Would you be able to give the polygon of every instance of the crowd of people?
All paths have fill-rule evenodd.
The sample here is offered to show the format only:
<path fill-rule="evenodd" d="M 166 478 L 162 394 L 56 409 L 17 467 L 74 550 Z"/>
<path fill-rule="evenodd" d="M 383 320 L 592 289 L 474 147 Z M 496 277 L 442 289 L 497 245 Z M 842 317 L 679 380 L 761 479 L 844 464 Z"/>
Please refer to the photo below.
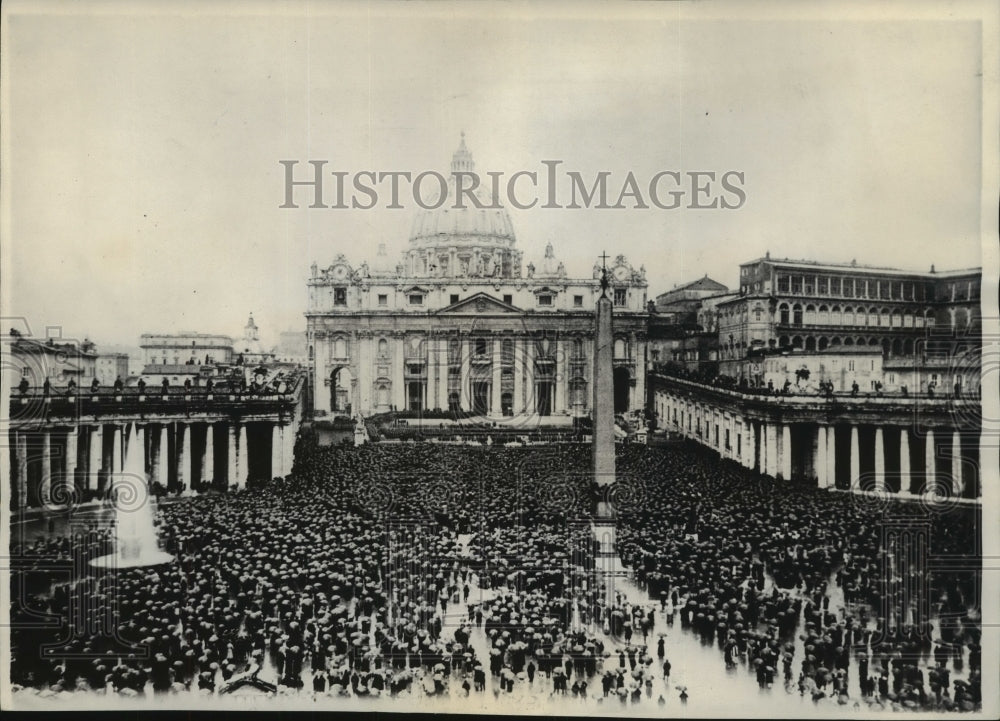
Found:
<path fill-rule="evenodd" d="M 672 663 L 663 632 L 691 634 L 718 648 L 720 665 L 749 668 L 762 688 L 777 685 L 818 702 L 825 697 L 896 708 L 971 709 L 981 703 L 977 576 L 904 565 L 901 535 L 882 535 L 886 522 L 924 531 L 934 552 L 971 555 L 976 550 L 977 510 L 952 507 L 947 517 L 902 504 L 870 506 L 851 496 L 758 477 L 691 445 L 619 447 L 618 476 L 629 492 L 609 495 L 589 483 L 590 448 L 579 443 L 515 448 L 409 444 L 321 447 L 303 436 L 291 475 L 250 491 L 190 497 L 158 507 L 159 544 L 176 558 L 174 563 L 59 579 L 58 568 L 111 551 L 111 530 L 96 527 L 83 536 L 51 536 L 13 551 L 27 563 L 14 582 L 12 682 L 23 688 L 92 691 L 132 696 L 158 692 L 224 694 L 248 684 L 269 692 L 352 697 L 533 693 L 635 703 L 665 703 Z M 617 552 L 646 596 L 645 604 L 608 591 L 595 566 L 591 521 L 597 499 L 610 500 L 617 515 Z M 85 620 L 68 636 L 57 627 L 25 623 L 33 613 Z M 926 576 L 930 598 L 911 598 L 903 594 Z M 686 701 L 688 691 L 680 685 L 672 695 Z"/>

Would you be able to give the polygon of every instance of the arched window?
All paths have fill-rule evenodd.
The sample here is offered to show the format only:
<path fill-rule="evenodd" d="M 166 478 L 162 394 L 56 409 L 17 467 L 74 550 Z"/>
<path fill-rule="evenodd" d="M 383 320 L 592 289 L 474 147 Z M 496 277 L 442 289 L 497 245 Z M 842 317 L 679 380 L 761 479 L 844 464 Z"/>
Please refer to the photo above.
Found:
<path fill-rule="evenodd" d="M 348 358 L 347 341 L 344 337 L 339 337 L 334 340 L 333 347 L 333 354 L 335 358 Z"/>
<path fill-rule="evenodd" d="M 825 337 L 820 337 L 817 342 L 817 348 L 819 351 L 823 351 L 827 349 L 829 345 L 828 339 Z"/>
<path fill-rule="evenodd" d="M 619 338 L 615 340 L 614 351 L 614 356 L 616 359 L 627 358 L 626 347 L 626 343 L 624 339 Z"/>
<path fill-rule="evenodd" d="M 820 305 L 818 309 L 819 316 L 817 323 L 825 325 L 830 323 L 830 319 L 828 306 L 824 305 Z"/>
<path fill-rule="evenodd" d="M 880 325 L 884 327 L 890 327 L 891 323 L 890 318 L 890 311 L 886 308 L 882 308 L 880 312 Z"/>
<path fill-rule="evenodd" d="M 380 338 L 378 341 L 378 348 L 377 352 L 380 357 L 386 357 L 388 354 L 388 341 L 384 338 Z"/>
<path fill-rule="evenodd" d="M 808 325 L 812 325 L 816 323 L 816 310 L 814 305 L 809 304 L 805 307 L 804 322 Z"/>
<path fill-rule="evenodd" d="M 480 337 L 475 339 L 475 354 L 481 356 L 486 355 L 487 351 L 487 338 Z"/>
<path fill-rule="evenodd" d="M 582 339 L 576 338 L 573 342 L 573 350 L 574 358 L 580 359 L 584 357 L 584 343 Z"/>
<path fill-rule="evenodd" d="M 793 313 L 793 325 L 799 326 L 802 325 L 803 320 L 802 307 L 800 304 L 795 304 L 792 309 Z"/>
<path fill-rule="evenodd" d="M 834 305 L 831 310 L 830 323 L 834 325 L 839 325 L 843 322 L 841 316 L 841 310 L 839 305 Z"/>
<path fill-rule="evenodd" d="M 779 307 L 779 323 L 782 325 L 789 325 L 789 308 L 787 304 L 783 303 Z"/>

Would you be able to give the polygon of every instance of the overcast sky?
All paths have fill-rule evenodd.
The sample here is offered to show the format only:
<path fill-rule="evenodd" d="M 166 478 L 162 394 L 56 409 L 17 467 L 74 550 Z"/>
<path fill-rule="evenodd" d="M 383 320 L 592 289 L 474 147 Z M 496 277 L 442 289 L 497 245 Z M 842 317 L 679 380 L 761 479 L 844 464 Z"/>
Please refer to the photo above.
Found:
<path fill-rule="evenodd" d="M 549 241 L 571 275 L 587 277 L 599 252 L 621 253 L 647 268 L 651 296 L 704 274 L 735 287 L 739 263 L 763 255 L 927 269 L 980 266 L 982 30 L 975 22 L 843 20 L 720 17 L 739 10 L 712 2 L 622 7 L 620 20 L 600 16 L 601 6 L 379 5 L 369 8 L 297 3 L 283 16 L 225 3 L 214 15 L 193 4 L 189 13 L 109 12 L 100 15 L 13 14 L 6 17 L 7 107 L 11 305 L 3 315 L 26 315 L 36 335 L 56 324 L 69 336 L 136 346 L 139 333 L 190 330 L 238 334 L 251 310 L 268 343 L 282 330 L 302 329 L 310 262 L 327 265 L 341 252 L 357 267 L 385 241 L 394 260 L 406 245 L 415 207 L 393 210 L 283 209 L 283 159 L 321 159 L 340 171 L 446 171 L 462 130 L 480 171 L 542 170 L 541 160 L 557 160 L 588 177 L 610 170 L 615 195 L 629 170 L 643 183 L 659 171 L 742 171 L 747 202 L 739 209 L 509 210 L 525 261 L 540 258 Z"/>

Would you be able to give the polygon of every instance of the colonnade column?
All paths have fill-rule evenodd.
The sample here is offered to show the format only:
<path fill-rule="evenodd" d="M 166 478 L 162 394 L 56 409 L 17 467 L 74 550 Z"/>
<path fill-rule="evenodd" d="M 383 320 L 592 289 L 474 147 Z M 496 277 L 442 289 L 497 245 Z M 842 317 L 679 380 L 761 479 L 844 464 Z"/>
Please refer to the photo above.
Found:
<path fill-rule="evenodd" d="M 39 499 L 42 504 L 47 505 L 51 499 L 51 478 L 52 474 L 51 453 L 51 433 L 47 431 L 43 431 L 41 435 L 42 439 L 41 472 L 41 481 L 39 491 Z"/>
<path fill-rule="evenodd" d="M 961 497 L 964 490 L 964 486 L 962 474 L 961 437 L 959 431 L 955 430 L 952 435 L 951 463 L 952 485 L 952 495 Z"/>
<path fill-rule="evenodd" d="M 827 450 L 826 457 L 827 466 L 826 471 L 827 483 L 827 487 L 834 487 L 836 484 L 836 430 L 835 426 L 827 426 L 826 431 Z"/>
<path fill-rule="evenodd" d="M 814 468 L 817 478 L 817 484 L 819 488 L 826 488 L 829 486 L 827 472 L 827 435 L 828 427 L 824 424 L 818 424 L 816 431 L 816 442 L 814 460 Z"/>
<path fill-rule="evenodd" d="M 514 367 L 513 414 L 518 415 L 523 414 L 525 409 L 524 394 L 524 341 L 520 338 L 514 338 Z"/>
<path fill-rule="evenodd" d="M 214 486 L 215 477 L 214 440 L 214 424 L 210 422 L 206 423 L 205 438 L 205 444 L 201 467 L 201 483 L 211 482 Z"/>
<path fill-rule="evenodd" d="M 111 470 L 112 474 L 120 474 L 123 468 L 122 447 L 122 428 L 120 424 L 115 424 L 113 428 L 112 465 Z"/>
<path fill-rule="evenodd" d="M 778 470 L 778 463 L 779 457 L 777 447 L 777 429 L 774 424 L 768 423 L 764 427 L 765 433 L 765 438 L 767 469 L 766 474 L 772 477 L 776 477 Z"/>
<path fill-rule="evenodd" d="M 468 336 L 463 336 L 461 343 L 461 354 L 460 361 L 461 365 L 459 395 L 461 410 L 466 411 L 470 410 L 471 404 L 470 369 L 471 369 L 470 348 L 470 342 Z"/>
<path fill-rule="evenodd" d="M 859 443 L 858 426 L 852 423 L 850 431 L 850 486 L 851 490 L 858 490 L 860 487 L 860 466 Z"/>
<path fill-rule="evenodd" d="M 280 424 L 274 423 L 271 428 L 271 478 L 284 477 L 283 448 L 281 435 L 282 431 Z"/>
<path fill-rule="evenodd" d="M 529 335 L 524 339 L 525 351 L 525 376 L 524 380 L 525 402 L 524 408 L 526 414 L 532 415 L 537 412 L 537 389 L 535 383 L 535 357 L 536 347 L 534 337 Z"/>
<path fill-rule="evenodd" d="M 177 470 L 177 482 L 185 494 L 189 494 L 192 490 L 191 437 L 191 429 L 190 424 L 181 421 L 177 426 L 177 431 L 180 449 Z"/>
<path fill-rule="evenodd" d="M 168 428 L 166 424 L 160 424 L 159 442 L 156 457 L 155 471 L 154 476 L 156 481 L 166 487 L 170 486 L 168 477 L 169 467 L 169 445 Z"/>
<path fill-rule="evenodd" d="M 240 488 L 245 488 L 248 480 L 248 460 L 247 429 L 245 423 L 240 423 L 239 432 L 239 438 L 237 451 L 238 455 L 237 466 L 237 482 Z"/>
<path fill-rule="evenodd" d="M 227 443 L 227 483 L 229 487 L 239 484 L 237 441 L 237 437 L 235 423 L 228 424 Z"/>
<path fill-rule="evenodd" d="M 936 455 L 934 433 L 933 429 L 928 429 L 926 437 L 925 450 L 925 469 L 926 491 L 931 492 L 936 488 L 936 477 L 937 473 L 936 462 Z"/>
<path fill-rule="evenodd" d="M 786 480 L 791 480 L 792 458 L 791 429 L 789 424 L 785 423 L 782 426 L 781 455 L 781 469 L 782 477 Z"/>
<path fill-rule="evenodd" d="M 283 459 L 284 471 L 285 475 L 291 473 L 294 461 L 294 446 L 295 442 L 294 421 L 282 427 Z"/>
<path fill-rule="evenodd" d="M 900 430 L 900 493 L 910 494 L 911 485 L 910 451 L 909 444 L 909 427 L 903 426 Z"/>
<path fill-rule="evenodd" d="M 492 339 L 492 371 L 491 394 L 491 416 L 502 416 L 501 397 L 501 385 L 502 341 L 500 335 L 495 335 Z"/>
<path fill-rule="evenodd" d="M 874 460 L 875 472 L 875 490 L 878 492 L 885 492 L 886 488 L 885 475 L 885 452 L 883 430 L 881 426 L 875 427 L 874 452 L 875 456 Z"/>
<path fill-rule="evenodd" d="M 90 428 L 87 481 L 87 488 L 91 490 L 97 489 L 99 485 L 99 476 L 103 460 L 103 425 L 97 425 Z"/>

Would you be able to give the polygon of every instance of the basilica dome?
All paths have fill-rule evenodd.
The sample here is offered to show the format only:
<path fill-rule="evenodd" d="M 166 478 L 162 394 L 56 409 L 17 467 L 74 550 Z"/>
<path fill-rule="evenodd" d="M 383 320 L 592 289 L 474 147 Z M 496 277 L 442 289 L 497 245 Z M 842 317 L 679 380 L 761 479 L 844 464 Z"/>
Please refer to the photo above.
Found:
<path fill-rule="evenodd" d="M 513 226 L 506 209 L 491 197 L 490 180 L 488 176 L 480 178 L 480 186 L 471 191 L 481 208 L 470 200 L 468 192 L 463 193 L 461 207 L 456 207 L 456 173 L 475 173 L 475 168 L 471 154 L 466 146 L 463 132 L 461 143 L 453 158 L 447 185 L 447 199 L 436 208 L 420 210 L 415 217 L 410 236 L 410 247 L 416 249 L 443 249 L 457 245 L 474 245 L 484 249 L 511 249 L 515 242 Z M 432 180 L 426 180 L 423 185 L 424 201 L 429 206 L 438 205 L 440 200 L 438 189 L 430 190 L 433 186 Z M 463 188 L 467 188 L 472 182 L 470 178 L 463 176 Z"/>

